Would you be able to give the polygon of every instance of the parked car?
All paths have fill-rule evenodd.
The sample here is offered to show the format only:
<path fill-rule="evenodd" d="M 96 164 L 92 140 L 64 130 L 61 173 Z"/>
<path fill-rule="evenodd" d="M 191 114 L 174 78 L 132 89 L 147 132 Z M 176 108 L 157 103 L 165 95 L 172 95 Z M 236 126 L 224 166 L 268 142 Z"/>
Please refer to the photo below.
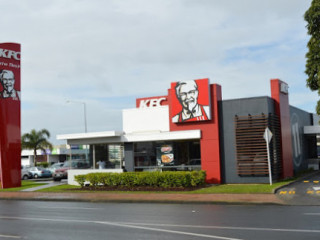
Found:
<path fill-rule="evenodd" d="M 71 169 L 83 169 L 90 168 L 90 166 L 88 162 L 84 160 L 72 160 L 70 166 L 70 161 L 66 161 L 62 167 L 55 170 L 55 171 L 53 174 L 53 180 L 56 181 L 60 181 L 63 179 L 67 179 L 68 177 L 68 170 Z"/>
<path fill-rule="evenodd" d="M 30 172 L 29 173 L 28 169 L 22 166 L 21 167 L 21 178 L 22 180 L 26 180 L 30 178 L 32 178 L 32 176 Z"/>
<path fill-rule="evenodd" d="M 41 178 L 52 177 L 52 173 L 50 172 L 51 171 L 42 167 L 32 167 L 28 169 L 32 176 L 32 177 L 36 179 L 37 178 Z"/>
<path fill-rule="evenodd" d="M 47 169 L 51 171 L 52 175 L 55 171 L 55 170 L 62 167 L 64 163 L 62 162 L 57 162 L 59 163 L 55 163 L 49 167 Z"/>

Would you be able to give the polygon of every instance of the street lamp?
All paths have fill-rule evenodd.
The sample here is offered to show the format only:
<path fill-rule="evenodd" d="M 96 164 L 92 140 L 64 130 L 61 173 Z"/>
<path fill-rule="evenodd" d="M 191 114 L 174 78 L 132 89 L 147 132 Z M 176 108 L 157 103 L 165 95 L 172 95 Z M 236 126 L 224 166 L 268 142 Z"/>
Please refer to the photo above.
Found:
<path fill-rule="evenodd" d="M 87 133 L 87 123 L 86 108 L 86 104 L 85 102 L 75 101 L 67 100 L 66 103 L 74 103 L 83 104 L 84 108 L 84 121 L 85 129 L 85 133 Z"/>

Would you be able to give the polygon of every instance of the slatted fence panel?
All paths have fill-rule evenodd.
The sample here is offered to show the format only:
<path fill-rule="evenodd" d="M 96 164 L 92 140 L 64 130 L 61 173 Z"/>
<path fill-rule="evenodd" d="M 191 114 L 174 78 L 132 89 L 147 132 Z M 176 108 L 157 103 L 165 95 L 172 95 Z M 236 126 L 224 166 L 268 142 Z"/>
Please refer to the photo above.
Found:
<path fill-rule="evenodd" d="M 281 154 L 279 152 L 280 149 L 279 144 L 279 122 L 276 116 L 272 115 L 265 115 L 261 115 L 251 116 L 252 115 L 244 116 L 236 116 L 235 119 L 236 140 L 237 164 L 237 173 L 241 176 L 264 176 L 268 175 L 268 159 L 265 139 L 263 138 L 265 130 L 268 126 L 274 135 L 274 137 L 270 143 L 270 150 L 273 176 L 277 178 L 281 170 L 279 163 Z"/>

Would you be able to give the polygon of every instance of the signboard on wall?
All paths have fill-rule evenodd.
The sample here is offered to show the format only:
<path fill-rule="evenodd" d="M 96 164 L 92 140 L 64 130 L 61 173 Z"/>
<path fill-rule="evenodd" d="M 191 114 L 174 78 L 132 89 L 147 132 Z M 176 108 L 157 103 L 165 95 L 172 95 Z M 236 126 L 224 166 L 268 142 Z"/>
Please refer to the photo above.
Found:
<path fill-rule="evenodd" d="M 136 99 L 136 107 L 141 109 L 146 108 L 153 108 L 168 105 L 168 101 L 167 96 L 159 96 L 155 97 L 141 98 Z"/>
<path fill-rule="evenodd" d="M 211 120 L 211 115 L 209 83 L 209 79 L 200 79 L 198 80 L 186 81 L 176 82 L 171 84 L 171 90 L 176 94 L 172 94 L 172 99 L 171 104 L 172 114 L 171 118 L 173 123 L 192 122 L 197 122 L 202 121 Z"/>
<path fill-rule="evenodd" d="M 172 144 L 162 144 L 158 147 L 157 148 L 157 161 L 159 166 L 172 165 L 174 165 L 174 157 L 173 148 Z"/>
<path fill-rule="evenodd" d="M 12 43 L 2 43 L 0 46 L 0 118 L 0 173 L 1 187 L 4 188 L 19 187 L 21 184 L 21 144 L 20 121 L 20 98 L 21 100 L 20 91 L 21 87 L 20 78 L 20 60 L 21 56 L 20 49 L 20 44 Z"/>

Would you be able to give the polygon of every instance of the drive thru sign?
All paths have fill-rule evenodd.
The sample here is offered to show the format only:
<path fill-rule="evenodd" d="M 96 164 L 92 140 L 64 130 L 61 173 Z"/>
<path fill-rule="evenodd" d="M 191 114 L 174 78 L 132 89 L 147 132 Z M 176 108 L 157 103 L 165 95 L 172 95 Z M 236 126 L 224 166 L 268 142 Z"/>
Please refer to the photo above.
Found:
<path fill-rule="evenodd" d="M 266 142 L 267 148 L 268 162 L 269 178 L 270 185 L 272 185 L 272 180 L 271 165 L 270 152 L 269 148 L 269 144 L 271 140 L 273 135 L 269 128 L 267 127 L 265 130 L 264 134 L 264 138 Z"/>

